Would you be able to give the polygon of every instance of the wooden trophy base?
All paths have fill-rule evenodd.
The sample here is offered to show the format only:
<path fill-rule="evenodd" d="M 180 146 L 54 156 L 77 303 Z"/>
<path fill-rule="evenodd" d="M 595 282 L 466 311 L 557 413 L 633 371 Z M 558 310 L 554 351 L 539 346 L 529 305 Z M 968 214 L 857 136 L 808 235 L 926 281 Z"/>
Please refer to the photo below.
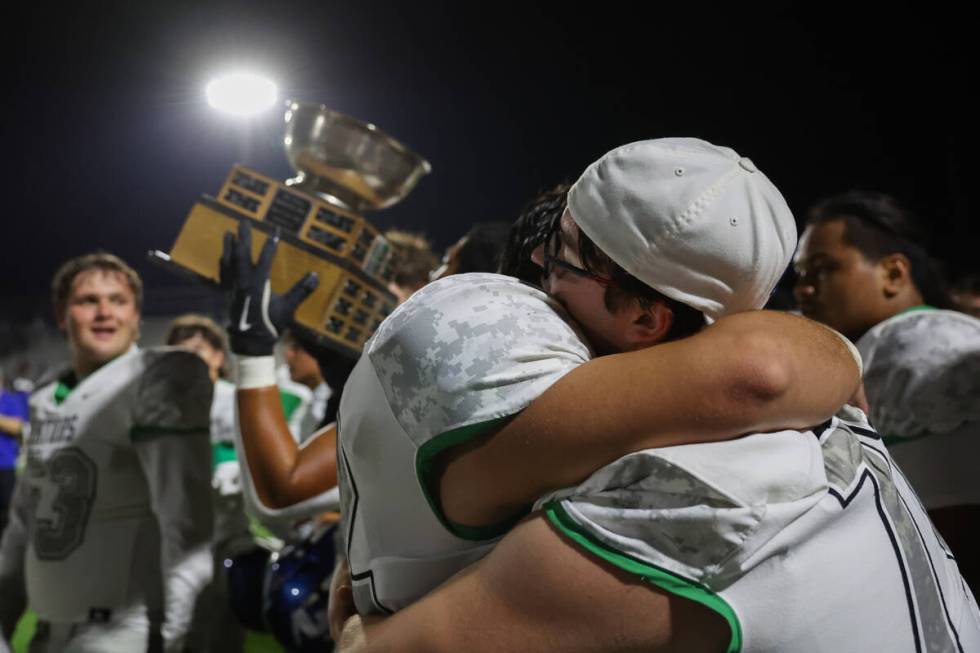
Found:
<path fill-rule="evenodd" d="M 283 293 L 311 270 L 319 275 L 319 286 L 300 306 L 296 313 L 296 324 L 321 344 L 349 357 L 358 357 L 365 342 L 395 306 L 395 298 L 386 288 L 392 274 L 390 246 L 373 226 L 360 217 L 323 199 L 305 194 L 243 167 L 234 166 L 218 198 L 204 196 L 192 207 L 169 253 L 151 252 L 151 259 L 203 282 L 217 284 L 219 280 L 219 265 L 225 233 L 237 233 L 240 221 L 250 219 L 253 232 L 252 255 L 254 261 L 267 238 L 278 230 L 281 239 L 270 271 L 273 292 Z"/>

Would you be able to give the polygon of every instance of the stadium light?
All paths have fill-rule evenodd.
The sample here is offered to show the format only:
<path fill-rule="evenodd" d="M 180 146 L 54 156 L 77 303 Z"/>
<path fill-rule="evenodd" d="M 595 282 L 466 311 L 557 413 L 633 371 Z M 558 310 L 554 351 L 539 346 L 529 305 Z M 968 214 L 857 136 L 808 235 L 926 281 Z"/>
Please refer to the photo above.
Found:
<path fill-rule="evenodd" d="M 275 84 L 267 78 L 252 73 L 240 72 L 227 75 L 212 81 L 206 86 L 206 95 L 210 106 L 230 114 L 244 117 L 257 114 L 272 106 L 276 102 L 278 90 Z"/>

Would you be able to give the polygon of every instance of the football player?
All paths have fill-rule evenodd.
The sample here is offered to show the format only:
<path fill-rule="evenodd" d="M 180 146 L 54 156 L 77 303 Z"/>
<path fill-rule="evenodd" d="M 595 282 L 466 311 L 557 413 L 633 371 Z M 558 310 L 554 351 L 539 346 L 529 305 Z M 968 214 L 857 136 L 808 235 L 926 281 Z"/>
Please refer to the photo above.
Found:
<path fill-rule="evenodd" d="M 590 421 L 550 421 L 544 431 L 535 421 L 518 422 L 506 432 L 524 443 L 518 457 L 500 456 L 490 464 L 474 466 L 474 494 L 463 486 L 457 499 L 466 505 L 468 496 L 484 497 L 480 519 L 503 522 L 546 491 L 580 480 L 596 468 L 633 449 L 738 435 L 751 429 L 808 424 L 828 418 L 848 397 L 857 380 L 853 359 L 837 336 L 813 323 L 783 315 L 755 314 L 721 322 L 701 335 L 602 364 L 584 365 L 550 393 L 556 406 L 565 401 L 590 410 Z M 453 387 L 447 403 L 480 408 L 465 418 L 460 430 L 442 429 L 450 440 L 486 433 L 525 407 L 564 374 L 587 360 L 591 354 L 561 311 L 539 291 L 504 277 L 463 276 L 441 281 L 400 310 L 423 329 L 438 316 L 457 326 L 437 338 L 460 347 L 466 360 L 406 350 L 387 356 L 393 366 L 404 368 L 415 381 L 401 388 L 401 396 L 430 428 L 440 419 L 455 419 L 444 405 L 426 405 L 426 397 Z M 321 436 L 315 445 L 299 451 L 287 441 L 269 403 L 273 362 L 267 354 L 239 357 L 244 373 L 238 392 L 243 439 L 262 502 L 274 510 L 297 510 L 302 502 L 333 491 L 335 458 L 333 437 Z M 410 498 L 418 512 L 406 510 L 395 520 L 376 512 L 376 524 L 414 531 L 413 538 L 397 537 L 382 541 L 414 543 L 402 553 L 417 565 L 411 546 L 426 549 L 454 542 L 457 549 L 449 561 L 431 557 L 432 569 L 385 584 L 398 598 L 380 599 L 388 609 L 404 606 L 486 551 L 500 530 L 475 545 L 429 508 L 429 497 L 395 488 L 405 469 L 381 483 L 367 482 L 368 491 L 397 493 L 389 515 Z M 231 334 L 240 354 L 268 352 L 289 305 L 302 299 L 302 284 L 282 298 L 269 292 L 267 282 L 272 240 L 254 268 L 248 258 L 250 233 L 244 228 L 241 247 L 232 240 L 225 269 L 238 276 L 235 306 L 257 311 L 241 319 L 233 314 Z M 383 439 L 384 428 L 372 429 L 345 423 L 344 430 L 364 433 L 363 451 L 386 452 L 384 460 L 400 460 L 398 439 L 367 443 L 372 432 Z M 477 376 L 454 385 L 450 378 L 437 379 L 442 362 L 449 368 L 495 370 L 514 365 L 489 384 Z M 359 415 L 383 415 L 386 398 L 347 386 L 365 405 Z M 583 398 L 596 396 L 593 384 L 619 397 L 620 403 L 594 408 Z M 704 320 L 687 315 L 675 330 L 677 336 L 697 331 Z M 409 332 L 404 318 L 382 328 L 381 333 Z M 481 316 L 511 324 L 495 331 L 490 322 L 470 325 Z M 829 379 L 826 384 L 810 388 L 807 382 L 812 373 Z M 669 372 L 683 362 L 686 372 L 680 379 Z M 425 312 L 433 297 L 440 298 L 435 314 Z M 236 331 L 235 324 L 250 324 L 250 332 Z M 520 437 L 517 423 L 534 437 Z M 269 306 L 265 315 L 253 307 Z"/>
<path fill-rule="evenodd" d="M 245 637 L 244 628 L 232 612 L 225 575 L 225 561 L 256 547 L 254 530 L 266 535 L 264 528 L 283 538 L 292 535 L 292 523 L 268 522 L 259 526 L 252 523 L 246 512 L 242 490 L 241 474 L 236 449 L 235 385 L 223 378 L 227 362 L 227 338 L 224 330 L 208 316 L 188 313 L 173 320 L 167 329 L 166 344 L 192 350 L 207 364 L 210 378 L 214 383 L 214 396 L 211 409 L 212 479 L 212 498 L 215 517 L 213 540 L 214 578 L 198 598 L 191 635 L 187 644 L 190 651 L 241 651 Z M 299 442 L 304 417 L 309 413 L 311 394 L 305 387 L 285 387 L 280 378 L 279 391 L 282 407 L 293 437 Z M 278 544 L 273 538 L 266 538 L 268 542 Z"/>
<path fill-rule="evenodd" d="M 795 263 L 799 274 L 795 290 L 803 314 L 839 330 L 855 342 L 866 363 L 864 382 L 872 423 L 881 432 L 892 456 L 906 473 L 947 544 L 956 555 L 964 576 L 975 592 L 980 586 L 980 534 L 975 526 L 980 520 L 980 481 L 977 477 L 976 450 L 980 443 L 980 320 L 951 309 L 936 262 L 927 250 L 918 219 L 891 196 L 867 191 L 853 191 L 824 199 L 811 209 Z"/>
<path fill-rule="evenodd" d="M 980 646 L 980 613 L 953 559 L 910 488 L 860 411 L 847 411 L 809 430 L 758 433 L 734 440 L 639 451 L 616 459 L 563 491 L 545 493 L 499 543 L 492 540 L 522 506 L 495 499 L 523 476 L 553 476 L 554 469 L 524 467 L 522 452 L 536 449 L 561 424 L 572 424 L 602 444 L 649 416 L 648 397 L 672 400 L 682 416 L 691 404 L 692 368 L 706 358 L 671 358 L 659 381 L 645 369 L 623 364 L 638 352 L 608 356 L 574 368 L 512 419 L 498 420 L 526 401 L 522 386 L 575 364 L 571 335 L 549 325 L 551 342 L 539 332 L 542 321 L 510 318 L 492 302 L 505 291 L 454 287 L 448 283 L 423 290 L 392 316 L 369 344 L 345 391 L 340 433 L 343 506 L 352 564 L 347 576 L 361 613 L 405 607 L 387 620 L 350 618 L 339 645 L 343 651 L 554 651 L 972 650 Z M 617 148 L 590 166 L 571 189 L 568 209 L 547 245 L 534 251 L 550 294 L 562 303 L 600 353 L 626 352 L 662 341 L 688 308 L 718 322 L 694 337 L 646 350 L 676 353 L 705 335 L 765 314 L 739 313 L 763 302 L 789 261 L 796 240 L 793 219 L 779 193 L 749 159 L 695 139 L 658 139 Z M 763 364 L 786 365 L 761 348 L 774 337 L 758 324 L 727 343 Z M 485 346 L 507 333 L 521 353 L 461 348 L 453 334 L 480 335 Z M 419 601 L 414 593 L 482 548 L 481 558 Z M 815 369 L 820 355 L 814 350 L 805 387 L 812 392 L 836 381 Z M 726 397 L 708 392 L 701 417 L 712 422 Z M 556 451 L 551 467 L 574 467 L 576 462 Z M 392 478 L 397 491 L 378 493 L 374 488 Z M 787 330 L 794 318 L 780 316 Z"/>
<path fill-rule="evenodd" d="M 0 624 L 3 638 L 9 637 L 27 603 L 39 615 L 31 651 L 76 651 L 123 652 L 180 649 L 198 591 L 211 575 L 211 559 L 208 548 L 211 535 L 209 421 L 212 387 L 207 368 L 198 356 L 181 348 L 137 348 L 143 283 L 135 271 L 113 254 L 96 253 L 69 260 L 59 269 L 52 283 L 55 317 L 67 339 L 71 356 L 70 369 L 32 394 L 26 469 L 19 482 L 11 513 L 12 520 L 0 546 Z"/>

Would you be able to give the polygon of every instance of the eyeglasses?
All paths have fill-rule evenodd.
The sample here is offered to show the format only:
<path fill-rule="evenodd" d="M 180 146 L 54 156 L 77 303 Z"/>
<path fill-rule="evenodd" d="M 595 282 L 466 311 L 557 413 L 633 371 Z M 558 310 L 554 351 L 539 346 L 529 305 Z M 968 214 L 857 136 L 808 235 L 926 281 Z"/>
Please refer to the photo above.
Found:
<path fill-rule="evenodd" d="M 591 279 L 605 288 L 618 286 L 614 280 L 594 274 L 589 271 L 560 259 L 550 253 L 546 249 L 543 254 L 543 270 L 545 278 L 550 276 L 553 266 L 574 274 L 581 277 Z"/>

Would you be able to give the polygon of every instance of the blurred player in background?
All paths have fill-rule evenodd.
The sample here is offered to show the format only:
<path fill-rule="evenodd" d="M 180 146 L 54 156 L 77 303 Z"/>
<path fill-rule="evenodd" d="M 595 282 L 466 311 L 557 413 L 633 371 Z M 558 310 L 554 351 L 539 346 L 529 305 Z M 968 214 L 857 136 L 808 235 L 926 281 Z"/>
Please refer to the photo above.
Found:
<path fill-rule="evenodd" d="M 20 444 L 28 423 L 28 393 L 20 392 L 7 387 L 2 368 L 0 370 L 0 536 L 5 529 L 8 516 L 9 503 L 13 493 L 16 475 L 16 466 Z"/>
<path fill-rule="evenodd" d="M 213 503 L 214 517 L 212 578 L 199 595 L 195 611 L 194 620 L 186 645 L 187 651 L 241 651 L 244 644 L 244 630 L 230 610 L 222 564 L 225 557 L 250 548 L 253 542 L 242 498 L 237 458 L 234 447 L 235 416 L 234 411 L 234 385 L 223 378 L 225 374 L 227 345 L 224 332 L 209 316 L 189 314 L 178 317 L 169 325 L 165 341 L 169 345 L 191 350 L 205 362 L 215 388 L 210 417 L 212 484 L 211 498 Z"/>
<path fill-rule="evenodd" d="M 430 281 L 457 274 L 476 272 L 495 272 L 500 269 L 502 257 L 511 227 L 507 222 L 479 222 L 472 227 L 457 241 L 448 247 L 439 266 L 430 273 Z"/>
<path fill-rule="evenodd" d="M 212 384 L 201 358 L 180 348 L 137 349 L 143 283 L 135 271 L 113 254 L 96 253 L 69 260 L 55 275 L 52 286 L 56 319 L 67 338 L 71 354 L 71 369 L 35 392 L 31 400 L 31 431 L 25 442 L 28 464 L 16 490 L 10 524 L 0 545 L 0 642 L 9 636 L 27 604 L 39 615 L 30 651 L 80 651 L 119 652 L 181 650 L 198 592 L 210 576 L 211 558 L 209 551 L 213 520 L 210 499 L 210 456 L 208 434 Z"/>
<path fill-rule="evenodd" d="M 975 592 L 980 588 L 980 534 L 980 479 L 977 475 L 977 459 L 980 454 L 980 320 L 951 308 L 937 263 L 928 252 L 924 230 L 914 215 L 889 195 L 865 191 L 853 191 L 823 200 L 811 209 L 796 259 L 799 276 L 795 290 L 803 314 L 837 329 L 856 343 L 864 361 L 864 385 L 871 422 L 882 435 L 890 451 L 918 493 L 940 533 L 956 555 L 964 576 Z"/>
<path fill-rule="evenodd" d="M 322 427 L 328 404 L 332 392 L 321 372 L 317 359 L 309 352 L 304 344 L 290 331 L 286 331 L 281 340 L 282 352 L 288 373 L 288 386 L 280 379 L 280 388 L 281 392 L 287 387 L 304 403 L 293 409 L 294 413 L 290 416 L 285 397 L 283 399 L 291 429 L 297 437 L 299 443 L 303 443 L 318 430 Z"/>
<path fill-rule="evenodd" d="M 397 303 L 402 303 L 414 292 L 428 283 L 430 272 L 439 265 L 439 259 L 433 251 L 431 243 L 423 235 L 390 228 L 384 235 L 394 249 L 394 276 L 387 289 L 396 296 Z"/>
<path fill-rule="evenodd" d="M 213 545 L 214 579 L 201 595 L 196 609 L 193 640 L 187 644 L 190 651 L 241 651 L 245 641 L 245 629 L 233 612 L 224 563 L 244 553 L 250 555 L 258 548 L 275 550 L 292 535 L 293 520 L 260 520 L 251 518 L 246 510 L 242 488 L 241 469 L 236 448 L 235 385 L 227 380 L 228 353 L 226 332 L 211 318 L 196 313 L 175 318 L 168 328 L 166 343 L 195 351 L 207 365 L 215 388 L 211 412 L 212 473 L 212 496 L 215 518 Z M 293 380 L 278 379 L 280 402 L 293 438 L 299 443 L 315 429 L 314 419 L 321 418 L 327 397 L 310 389 L 302 381 L 323 383 L 316 362 L 288 335 L 282 339 L 283 351 Z M 322 401 L 318 417 L 311 417 L 314 407 L 310 400 L 316 396 Z"/>

